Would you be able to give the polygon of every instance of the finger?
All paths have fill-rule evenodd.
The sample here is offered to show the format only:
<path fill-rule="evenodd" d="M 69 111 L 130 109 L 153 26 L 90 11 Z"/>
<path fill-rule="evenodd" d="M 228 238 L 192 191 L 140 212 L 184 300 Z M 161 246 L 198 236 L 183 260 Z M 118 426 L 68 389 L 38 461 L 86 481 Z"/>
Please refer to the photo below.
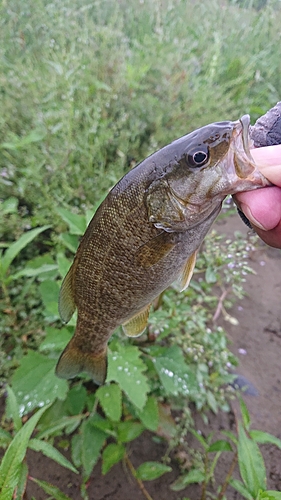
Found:
<path fill-rule="evenodd" d="M 281 188 L 274 186 L 273 187 L 265 188 L 259 190 L 240 193 L 235 196 L 235 200 L 238 206 L 254 226 L 264 231 L 269 231 L 277 226 L 281 220 Z"/>
<path fill-rule="evenodd" d="M 273 229 L 268 231 L 261 230 L 261 229 L 253 225 L 253 228 L 262 240 L 270 246 L 278 248 L 281 248 L 281 220 L 278 225 Z"/>
<path fill-rule="evenodd" d="M 281 187 L 281 145 L 275 145 L 271 146 L 263 147 L 251 150 L 251 154 L 258 168 L 268 180 L 274 184 Z"/>

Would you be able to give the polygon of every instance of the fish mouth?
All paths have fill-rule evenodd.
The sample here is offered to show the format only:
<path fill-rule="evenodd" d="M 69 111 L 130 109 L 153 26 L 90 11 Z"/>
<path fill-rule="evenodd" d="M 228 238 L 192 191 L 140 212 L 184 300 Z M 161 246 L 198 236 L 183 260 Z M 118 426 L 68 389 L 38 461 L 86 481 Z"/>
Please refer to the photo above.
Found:
<path fill-rule="evenodd" d="M 248 114 L 242 116 L 240 119 L 233 123 L 233 141 L 232 146 L 234 169 L 235 167 L 235 173 L 239 180 L 244 180 L 244 191 L 247 183 L 249 190 L 257 188 L 271 185 L 271 184 L 258 169 L 258 166 L 252 156 L 250 150 L 253 145 L 250 136 L 250 117 Z"/>

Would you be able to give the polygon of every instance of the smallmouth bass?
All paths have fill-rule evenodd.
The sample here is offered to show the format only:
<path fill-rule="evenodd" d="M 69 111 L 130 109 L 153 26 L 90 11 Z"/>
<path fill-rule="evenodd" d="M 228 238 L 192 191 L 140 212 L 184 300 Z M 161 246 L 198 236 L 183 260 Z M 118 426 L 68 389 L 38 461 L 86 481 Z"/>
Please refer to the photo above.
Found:
<path fill-rule="evenodd" d="M 67 323 L 77 307 L 78 315 L 75 333 L 59 359 L 56 370 L 58 377 L 71 378 L 83 371 L 87 372 L 97 384 L 103 384 L 106 378 L 107 366 L 107 343 L 116 328 L 121 324 L 126 335 L 133 337 L 141 335 L 146 327 L 151 303 L 164 290 L 176 280 L 180 280 L 182 291 L 187 287 L 192 276 L 199 247 L 221 209 L 222 202 L 227 195 L 271 185 L 269 181 L 259 172 L 251 156 L 249 148 L 249 116 L 245 115 L 238 121 L 227 121 L 210 124 L 178 139 L 154 153 L 126 174 L 111 190 L 94 215 L 80 243 L 72 265 L 62 284 L 59 300 L 59 310 L 62 320 Z"/>

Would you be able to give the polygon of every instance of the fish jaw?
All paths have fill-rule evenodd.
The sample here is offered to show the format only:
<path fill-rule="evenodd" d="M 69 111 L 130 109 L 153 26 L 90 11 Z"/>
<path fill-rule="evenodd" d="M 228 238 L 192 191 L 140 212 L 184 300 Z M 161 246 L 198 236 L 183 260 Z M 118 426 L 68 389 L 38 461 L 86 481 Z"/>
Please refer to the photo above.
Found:
<path fill-rule="evenodd" d="M 252 144 L 249 134 L 249 130 L 250 120 L 249 115 L 243 115 L 240 120 L 234 123 L 233 134 L 228 153 L 224 162 L 226 176 L 228 180 L 229 186 L 228 192 L 225 193 L 226 195 L 231 194 L 235 194 L 242 191 L 247 191 L 269 186 L 273 185 L 270 182 L 260 171 L 250 152 L 250 148 Z"/>

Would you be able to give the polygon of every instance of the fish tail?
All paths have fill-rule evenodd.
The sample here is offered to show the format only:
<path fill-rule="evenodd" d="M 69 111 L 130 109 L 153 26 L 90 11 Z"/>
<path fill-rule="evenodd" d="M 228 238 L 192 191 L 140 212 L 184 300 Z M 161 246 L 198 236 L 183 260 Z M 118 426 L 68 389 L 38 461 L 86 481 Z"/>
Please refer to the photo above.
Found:
<path fill-rule="evenodd" d="M 82 372 L 85 372 L 92 377 L 94 382 L 98 385 L 103 385 L 105 381 L 107 373 L 107 349 L 105 349 L 97 355 L 90 352 L 83 352 L 75 340 L 71 340 L 64 350 L 60 357 L 56 367 L 56 375 L 61 378 L 68 379 L 73 378 Z"/>

